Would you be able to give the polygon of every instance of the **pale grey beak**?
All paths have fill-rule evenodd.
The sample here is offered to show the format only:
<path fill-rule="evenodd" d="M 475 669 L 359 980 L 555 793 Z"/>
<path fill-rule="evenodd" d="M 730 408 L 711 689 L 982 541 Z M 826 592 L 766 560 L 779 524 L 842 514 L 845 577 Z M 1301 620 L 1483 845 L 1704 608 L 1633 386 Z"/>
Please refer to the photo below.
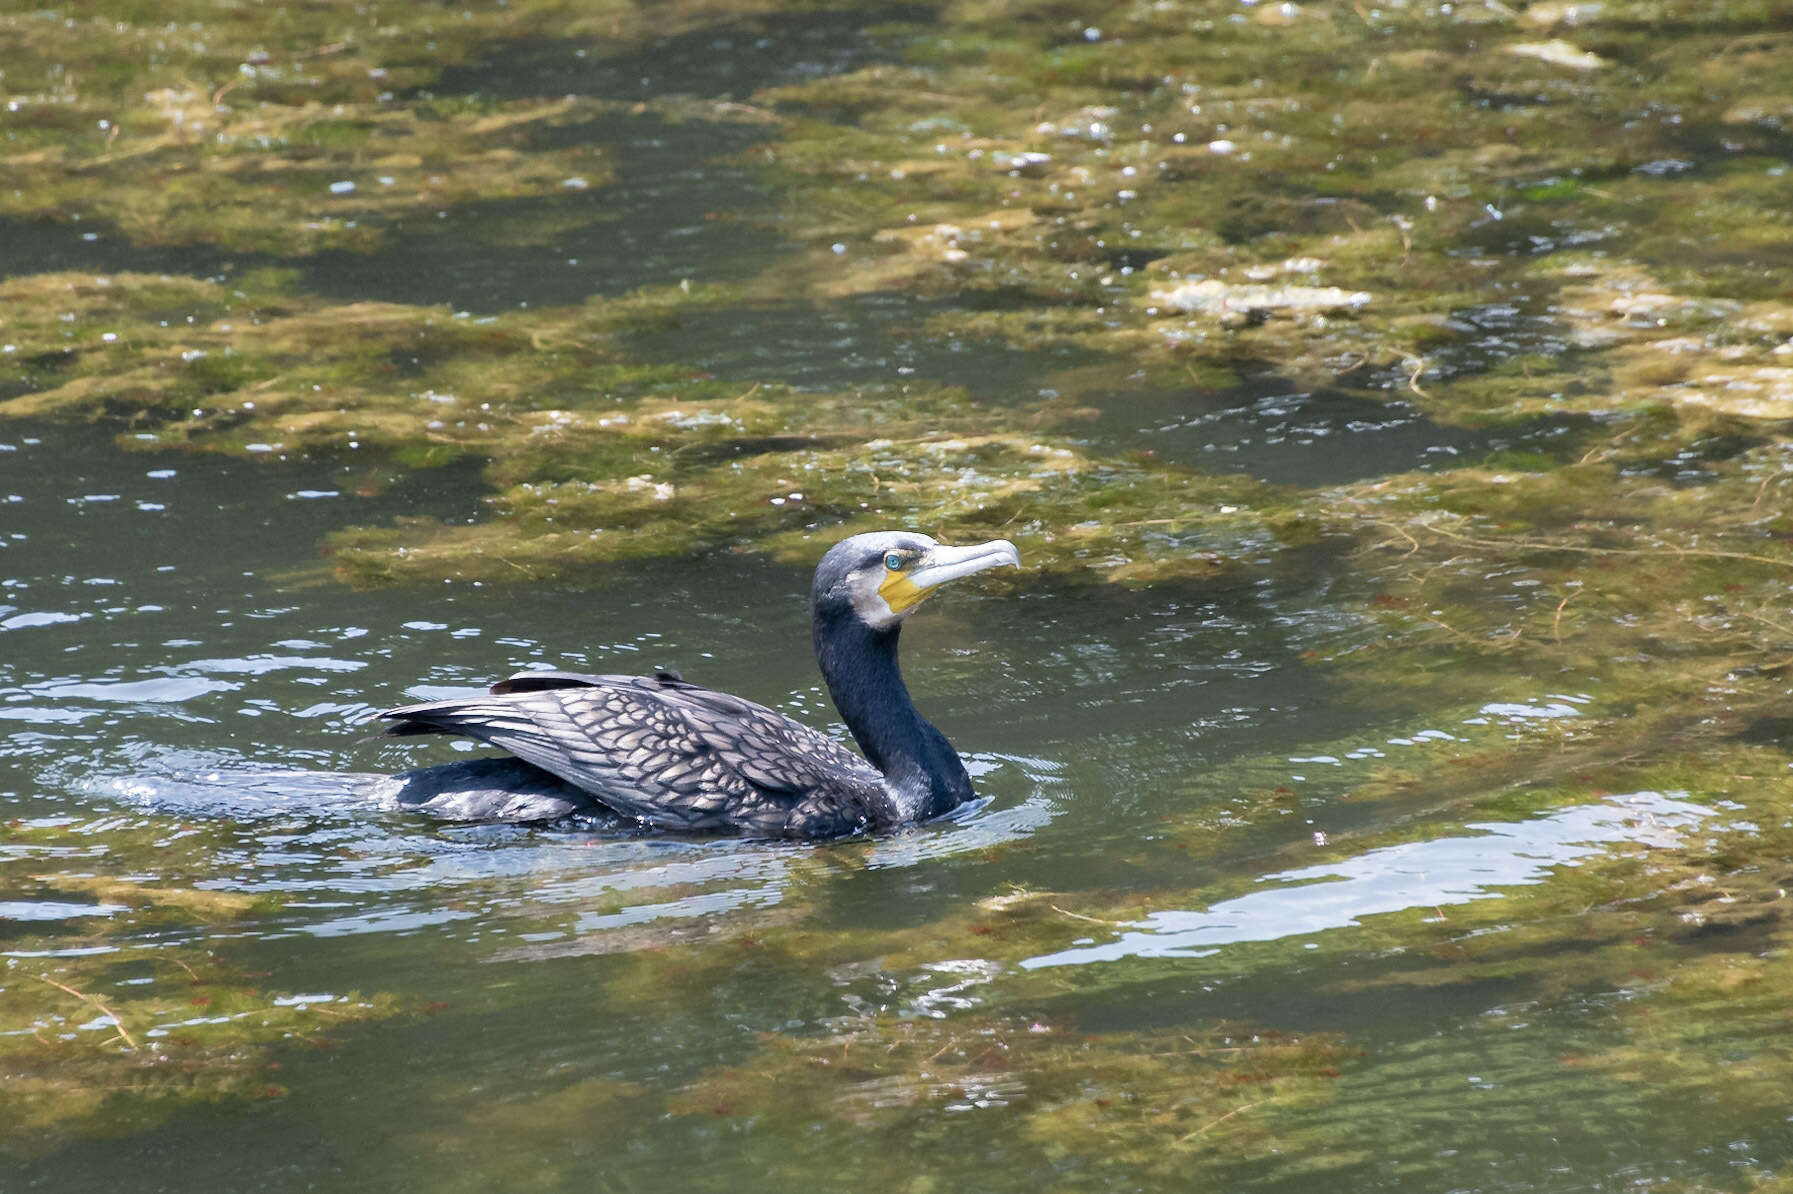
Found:
<path fill-rule="evenodd" d="M 1006 565 L 1020 568 L 1019 552 L 1013 544 L 1005 540 L 996 540 L 974 546 L 960 547 L 937 545 L 929 552 L 923 565 L 907 574 L 908 580 L 919 588 L 928 589 L 991 568 Z"/>

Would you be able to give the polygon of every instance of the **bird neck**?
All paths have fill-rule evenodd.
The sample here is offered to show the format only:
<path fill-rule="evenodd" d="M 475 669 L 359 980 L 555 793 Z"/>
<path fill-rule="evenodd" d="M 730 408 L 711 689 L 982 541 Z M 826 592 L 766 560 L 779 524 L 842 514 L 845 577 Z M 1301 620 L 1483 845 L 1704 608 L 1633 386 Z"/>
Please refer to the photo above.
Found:
<path fill-rule="evenodd" d="M 942 813 L 972 797 L 971 781 L 959 757 L 942 733 L 918 714 L 902 679 L 897 656 L 900 625 L 881 630 L 870 627 L 850 612 L 828 617 L 826 610 L 818 610 L 814 619 L 814 644 L 818 664 L 833 701 L 864 755 L 884 776 L 906 819 L 922 819 Z"/>

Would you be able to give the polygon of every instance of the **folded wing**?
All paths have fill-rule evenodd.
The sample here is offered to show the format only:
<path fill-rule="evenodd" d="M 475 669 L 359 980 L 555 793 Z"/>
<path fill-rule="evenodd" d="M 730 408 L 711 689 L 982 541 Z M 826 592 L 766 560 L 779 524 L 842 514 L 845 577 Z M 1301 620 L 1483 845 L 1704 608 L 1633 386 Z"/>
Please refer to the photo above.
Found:
<path fill-rule="evenodd" d="M 660 828 L 809 836 L 847 832 L 873 818 L 883 795 L 881 777 L 863 759 L 827 736 L 762 705 L 686 683 L 667 672 L 651 677 L 527 672 L 500 683 L 486 696 L 415 705 L 384 712 L 390 736 L 449 733 L 490 743 L 583 790 L 617 813 Z"/>

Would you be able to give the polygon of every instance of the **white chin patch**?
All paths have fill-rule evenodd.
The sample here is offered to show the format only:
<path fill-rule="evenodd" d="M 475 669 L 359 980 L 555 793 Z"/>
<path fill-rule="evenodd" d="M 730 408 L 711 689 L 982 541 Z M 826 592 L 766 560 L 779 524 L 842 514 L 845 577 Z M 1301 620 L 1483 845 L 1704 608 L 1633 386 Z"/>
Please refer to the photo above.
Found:
<path fill-rule="evenodd" d="M 851 587 L 852 601 L 855 611 L 862 621 L 876 629 L 885 629 L 900 623 L 906 615 L 893 611 L 885 599 L 872 584 L 869 577 L 862 575 L 855 577 Z"/>

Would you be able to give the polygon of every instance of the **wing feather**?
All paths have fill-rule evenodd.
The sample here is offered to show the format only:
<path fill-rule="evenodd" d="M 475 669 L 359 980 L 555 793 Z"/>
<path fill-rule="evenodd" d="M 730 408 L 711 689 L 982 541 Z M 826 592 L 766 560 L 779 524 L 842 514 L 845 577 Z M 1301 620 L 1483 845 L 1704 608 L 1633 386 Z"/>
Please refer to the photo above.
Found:
<path fill-rule="evenodd" d="M 409 706 L 382 713 L 393 736 L 437 732 L 470 737 L 494 745 L 582 789 L 624 815 L 664 828 L 784 833 L 794 808 L 838 807 L 842 833 L 869 814 L 882 792 L 881 777 L 861 758 L 831 738 L 765 706 L 680 681 L 669 674 L 647 677 L 527 672 L 495 686 L 490 695 Z"/>

